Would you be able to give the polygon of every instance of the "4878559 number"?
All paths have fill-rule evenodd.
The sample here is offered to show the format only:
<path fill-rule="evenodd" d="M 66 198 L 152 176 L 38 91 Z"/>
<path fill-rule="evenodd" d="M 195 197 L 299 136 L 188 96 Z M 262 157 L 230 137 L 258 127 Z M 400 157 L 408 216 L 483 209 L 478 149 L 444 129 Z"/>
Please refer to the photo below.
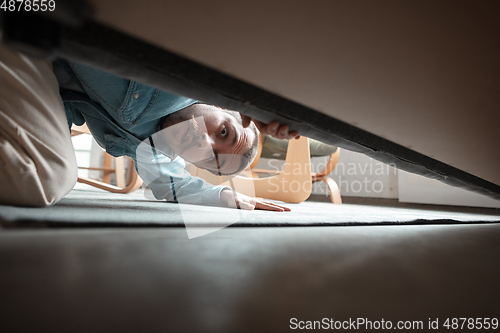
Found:
<path fill-rule="evenodd" d="M 499 325 L 499 322 L 497 318 L 447 318 L 445 322 L 443 323 L 443 327 L 447 327 L 445 328 L 449 329 L 497 329 Z"/>
<path fill-rule="evenodd" d="M 2 4 L 0 8 L 5 11 L 31 11 L 37 12 L 38 11 L 54 11 L 56 7 L 56 4 L 54 0 L 3 0 Z"/>

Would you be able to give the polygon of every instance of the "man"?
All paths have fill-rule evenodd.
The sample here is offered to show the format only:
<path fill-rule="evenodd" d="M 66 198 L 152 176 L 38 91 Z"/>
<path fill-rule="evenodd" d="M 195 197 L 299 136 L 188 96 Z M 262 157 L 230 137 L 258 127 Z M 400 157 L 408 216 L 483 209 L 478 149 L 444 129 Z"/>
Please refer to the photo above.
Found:
<path fill-rule="evenodd" d="M 2 88 L 0 93 L 0 178 L 3 188 L 0 192 L 0 203 L 33 206 L 45 206 L 55 203 L 72 188 L 76 180 L 76 163 L 66 122 L 78 124 L 86 122 L 97 142 L 113 156 L 128 155 L 144 166 L 143 170 L 158 170 L 158 172 L 142 174 L 159 199 L 191 203 L 223 205 L 247 209 L 260 209 L 282 211 L 287 209 L 270 203 L 258 202 L 252 198 L 235 193 L 227 187 L 211 186 L 198 178 L 192 177 L 185 172 L 182 155 L 196 164 L 217 173 L 226 174 L 239 171 L 252 161 L 257 135 L 249 118 L 186 98 L 167 93 L 78 64 L 62 62 L 63 69 L 70 77 L 69 87 L 63 95 L 65 100 L 64 105 L 58 92 L 59 86 L 49 64 L 42 60 L 29 58 L 0 46 L 0 80 Z M 256 122 L 262 132 L 280 138 L 291 138 L 299 133 L 288 131 L 288 127 L 275 122 L 267 125 Z M 144 140 L 148 140 L 153 148 L 155 135 L 160 146 L 152 161 L 138 158 L 137 150 Z M 188 138 L 190 147 L 185 146 Z"/>

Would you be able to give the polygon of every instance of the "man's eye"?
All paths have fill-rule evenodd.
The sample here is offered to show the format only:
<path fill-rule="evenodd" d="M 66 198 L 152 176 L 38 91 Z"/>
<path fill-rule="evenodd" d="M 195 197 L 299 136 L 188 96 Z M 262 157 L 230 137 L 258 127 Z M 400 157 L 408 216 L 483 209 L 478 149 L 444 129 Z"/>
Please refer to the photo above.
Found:
<path fill-rule="evenodd" d="M 221 134 L 224 138 L 226 136 L 228 131 L 227 131 L 226 127 L 225 129 L 224 127 L 221 133 Z"/>

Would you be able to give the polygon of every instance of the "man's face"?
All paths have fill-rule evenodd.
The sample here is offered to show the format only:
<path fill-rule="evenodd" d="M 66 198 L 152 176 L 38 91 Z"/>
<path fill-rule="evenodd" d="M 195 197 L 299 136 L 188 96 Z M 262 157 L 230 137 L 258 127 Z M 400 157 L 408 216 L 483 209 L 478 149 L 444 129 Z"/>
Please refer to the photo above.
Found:
<path fill-rule="evenodd" d="M 162 132 L 167 143 L 177 155 L 201 168 L 217 172 L 220 166 L 220 171 L 225 174 L 234 173 L 241 165 L 244 153 L 250 148 L 255 138 L 255 134 L 250 127 L 244 128 L 238 119 L 216 107 L 203 104 L 195 104 L 165 117 L 162 126 Z"/>

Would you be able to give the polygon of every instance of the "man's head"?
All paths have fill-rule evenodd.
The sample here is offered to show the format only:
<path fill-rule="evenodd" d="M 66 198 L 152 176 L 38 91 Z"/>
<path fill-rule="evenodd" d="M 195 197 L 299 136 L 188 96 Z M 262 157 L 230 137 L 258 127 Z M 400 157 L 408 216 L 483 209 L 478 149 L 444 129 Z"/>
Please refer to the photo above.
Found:
<path fill-rule="evenodd" d="M 238 112 L 222 109 L 218 107 L 205 104 L 195 104 L 166 116 L 163 120 L 161 126 L 166 142 L 175 153 L 198 167 L 208 170 L 215 174 L 234 174 L 240 172 L 250 165 L 257 153 L 258 147 L 258 131 L 252 122 L 249 127 L 243 128 L 241 118 Z"/>

